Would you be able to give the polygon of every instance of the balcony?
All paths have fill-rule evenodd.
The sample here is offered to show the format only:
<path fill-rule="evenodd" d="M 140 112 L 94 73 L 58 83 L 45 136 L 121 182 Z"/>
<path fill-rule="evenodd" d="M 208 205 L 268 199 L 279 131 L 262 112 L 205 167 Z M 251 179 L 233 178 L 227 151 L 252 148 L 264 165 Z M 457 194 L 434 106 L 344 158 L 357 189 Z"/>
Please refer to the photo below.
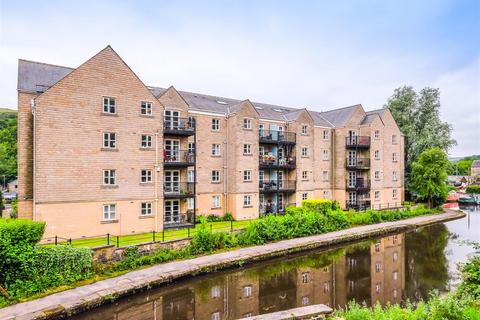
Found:
<path fill-rule="evenodd" d="M 295 192 L 296 188 L 296 181 L 294 180 L 273 180 L 271 181 L 260 181 L 259 186 L 259 188 L 260 192 L 265 193 L 288 192 Z"/>
<path fill-rule="evenodd" d="M 177 213 L 165 212 L 164 217 L 164 228 L 166 229 L 179 228 L 194 227 L 195 223 L 195 214 L 193 210 L 187 210 L 187 212 L 183 213 Z"/>
<path fill-rule="evenodd" d="M 195 165 L 195 155 L 193 151 L 189 150 L 164 150 L 164 166 L 167 167 L 186 167 Z"/>
<path fill-rule="evenodd" d="M 164 121 L 164 135 L 181 136 L 187 137 L 195 134 L 195 120 L 192 118 L 184 118 L 168 116 L 165 116 Z"/>
<path fill-rule="evenodd" d="M 370 208 L 371 206 L 371 201 L 369 200 L 361 200 L 351 201 L 347 200 L 346 205 L 346 209 L 348 210 L 352 209 L 356 211 L 362 211 Z"/>
<path fill-rule="evenodd" d="M 348 158 L 347 156 L 346 163 L 346 168 L 350 170 L 369 170 L 370 168 L 370 159 L 368 158 Z"/>
<path fill-rule="evenodd" d="M 264 202 L 266 203 L 260 204 L 259 211 L 262 215 L 273 214 L 278 214 L 276 213 L 284 214 L 287 207 L 296 206 L 296 204 L 294 203 L 282 204 L 284 203 L 277 204 L 273 202 L 267 203 L 269 202 Z"/>
<path fill-rule="evenodd" d="M 276 158 L 278 157 L 267 155 L 262 156 L 264 157 L 260 157 L 259 161 L 259 165 L 260 169 L 294 169 L 296 166 L 296 158 L 292 156 L 285 157 L 281 158 Z"/>
<path fill-rule="evenodd" d="M 186 198 L 193 197 L 194 195 L 194 183 L 192 182 L 164 182 L 164 198 L 169 199 L 176 198 L 174 199 L 182 198 Z"/>
<path fill-rule="evenodd" d="M 346 182 L 346 190 L 349 191 L 354 191 L 361 192 L 368 191 L 370 188 L 370 180 L 369 180 L 362 178 L 358 178 L 353 180 L 347 179 Z"/>
<path fill-rule="evenodd" d="M 293 132 L 289 132 L 273 130 L 264 130 L 260 129 L 259 132 L 259 137 L 260 143 L 271 144 L 290 144 L 294 145 L 296 142 L 296 134 Z"/>
<path fill-rule="evenodd" d="M 347 148 L 360 149 L 368 149 L 370 146 L 370 137 L 368 136 L 348 136 L 350 137 L 346 137 L 346 146 Z"/>

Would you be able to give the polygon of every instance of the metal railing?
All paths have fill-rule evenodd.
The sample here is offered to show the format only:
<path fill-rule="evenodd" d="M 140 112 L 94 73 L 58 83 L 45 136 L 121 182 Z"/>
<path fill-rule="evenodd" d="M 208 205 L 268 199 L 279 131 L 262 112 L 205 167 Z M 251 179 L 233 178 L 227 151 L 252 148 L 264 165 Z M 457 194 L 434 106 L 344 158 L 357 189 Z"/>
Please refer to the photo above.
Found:
<path fill-rule="evenodd" d="M 164 150 L 164 164 L 168 166 L 185 165 L 189 166 L 190 165 L 194 165 L 195 163 L 195 155 L 193 150 Z"/>
<path fill-rule="evenodd" d="M 294 156 L 290 156 L 279 158 L 273 156 L 263 155 L 265 156 L 259 158 L 259 166 L 262 168 L 294 168 L 296 165 L 296 159 Z"/>
<path fill-rule="evenodd" d="M 346 146 L 349 147 L 363 147 L 365 148 L 370 147 L 370 137 L 368 136 L 349 136 L 347 137 L 346 138 Z"/>
<path fill-rule="evenodd" d="M 193 210 L 187 210 L 186 212 L 173 214 L 170 212 L 165 211 L 164 214 L 164 227 L 167 228 L 175 228 L 193 226 L 195 223 L 195 215 Z"/>
<path fill-rule="evenodd" d="M 346 168 L 349 169 L 369 169 L 370 167 L 370 159 L 368 158 L 351 158 L 347 157 L 346 162 Z"/>
<path fill-rule="evenodd" d="M 370 189 L 370 179 L 358 178 L 352 180 L 347 178 L 346 183 L 346 190 L 349 191 L 353 191 L 366 190 Z"/>
<path fill-rule="evenodd" d="M 286 204 L 282 203 L 277 205 L 274 201 L 270 203 L 267 202 L 259 205 L 259 212 L 261 216 L 267 215 L 269 214 L 280 215 L 285 213 L 287 207 L 296 206 L 296 204 L 294 203 L 288 203 Z"/>
<path fill-rule="evenodd" d="M 194 134 L 196 125 L 195 124 L 195 118 L 184 118 L 172 116 L 164 116 L 164 132 L 167 133 L 172 134 L 189 135 Z"/>
<path fill-rule="evenodd" d="M 164 196 L 167 197 L 173 198 L 178 197 L 190 197 L 194 196 L 194 182 L 164 182 Z"/>
<path fill-rule="evenodd" d="M 290 132 L 274 130 L 270 130 L 260 129 L 259 132 L 259 136 L 260 142 L 265 143 L 292 143 L 292 144 L 296 143 L 296 135 L 294 132 Z"/>
<path fill-rule="evenodd" d="M 294 191 L 296 188 L 296 180 L 271 180 L 269 181 L 260 181 L 259 186 L 259 190 L 263 192 L 290 191 Z"/>

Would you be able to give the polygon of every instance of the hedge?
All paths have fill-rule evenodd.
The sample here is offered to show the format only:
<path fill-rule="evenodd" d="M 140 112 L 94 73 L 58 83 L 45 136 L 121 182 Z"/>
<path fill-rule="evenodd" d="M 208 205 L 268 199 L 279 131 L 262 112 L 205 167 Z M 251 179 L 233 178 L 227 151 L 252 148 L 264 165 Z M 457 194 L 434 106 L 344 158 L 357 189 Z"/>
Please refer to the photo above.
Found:
<path fill-rule="evenodd" d="M 480 185 L 471 185 L 466 188 L 466 193 L 471 194 L 480 194 Z"/>

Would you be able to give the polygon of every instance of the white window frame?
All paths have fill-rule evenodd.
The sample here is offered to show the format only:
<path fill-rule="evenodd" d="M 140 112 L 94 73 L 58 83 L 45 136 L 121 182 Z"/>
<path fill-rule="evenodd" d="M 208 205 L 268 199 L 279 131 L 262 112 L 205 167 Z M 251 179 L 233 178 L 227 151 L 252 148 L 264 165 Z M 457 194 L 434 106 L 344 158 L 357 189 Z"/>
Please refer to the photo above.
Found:
<path fill-rule="evenodd" d="M 221 294 L 220 287 L 218 286 L 213 286 L 211 289 L 211 297 L 212 299 L 219 298 Z"/>
<path fill-rule="evenodd" d="M 329 174 L 328 170 L 323 170 L 322 173 L 322 181 L 324 182 L 328 182 L 329 180 Z"/>
<path fill-rule="evenodd" d="M 117 220 L 116 204 L 104 204 L 103 207 L 103 220 L 106 221 L 112 221 Z"/>
<path fill-rule="evenodd" d="M 380 150 L 375 150 L 374 153 L 374 159 L 376 160 L 380 160 Z"/>
<path fill-rule="evenodd" d="M 243 203 L 243 207 L 251 207 L 252 205 L 252 196 L 250 195 L 244 195 Z"/>
<path fill-rule="evenodd" d="M 392 181 L 396 182 L 397 180 L 398 182 L 397 171 L 393 171 L 392 174 Z"/>
<path fill-rule="evenodd" d="M 397 135 L 395 134 L 393 134 L 391 139 L 391 143 L 395 145 L 396 144 L 398 143 L 397 139 Z"/>
<path fill-rule="evenodd" d="M 248 118 L 244 118 L 243 121 L 243 129 L 246 130 L 251 130 L 252 128 L 252 119 Z"/>
<path fill-rule="evenodd" d="M 308 125 L 302 125 L 301 130 L 301 134 L 304 135 L 308 135 Z"/>
<path fill-rule="evenodd" d="M 324 161 L 328 161 L 329 159 L 329 150 L 327 149 L 323 149 L 323 159 Z"/>
<path fill-rule="evenodd" d="M 380 201 L 380 191 L 375 191 L 374 193 L 374 197 L 375 201 Z"/>
<path fill-rule="evenodd" d="M 308 198 L 308 193 L 302 193 L 301 198 L 302 196 L 302 200 L 307 200 Z"/>
<path fill-rule="evenodd" d="M 220 182 L 220 171 L 218 170 L 212 170 L 211 175 L 211 182 L 216 183 Z"/>
<path fill-rule="evenodd" d="M 252 286 L 244 286 L 243 289 L 243 297 L 246 298 L 251 297 L 252 295 Z"/>
<path fill-rule="evenodd" d="M 308 157 L 308 147 L 305 147 L 305 146 L 301 148 L 301 156 L 305 158 Z"/>
<path fill-rule="evenodd" d="M 392 198 L 393 200 L 397 200 L 398 194 L 397 189 L 393 189 L 392 192 Z"/>
<path fill-rule="evenodd" d="M 392 155 L 392 162 L 398 162 L 398 156 L 397 152 L 393 152 Z"/>
<path fill-rule="evenodd" d="M 116 133 L 112 132 L 104 132 L 103 135 L 103 148 L 108 149 L 116 149 L 117 147 L 117 143 L 116 145 L 117 140 L 116 137 Z"/>
<path fill-rule="evenodd" d="M 323 140 L 329 140 L 329 131 L 327 130 L 323 130 Z"/>
<path fill-rule="evenodd" d="M 152 103 L 147 101 L 141 101 L 141 109 L 140 111 L 141 115 L 146 116 L 152 116 L 153 114 Z"/>
<path fill-rule="evenodd" d="M 143 216 L 151 216 L 153 213 L 153 206 L 152 202 L 142 202 L 141 204 L 141 208 L 140 215 Z"/>
<path fill-rule="evenodd" d="M 187 182 L 191 183 L 195 182 L 195 170 L 188 170 L 187 173 Z"/>
<path fill-rule="evenodd" d="M 243 154 L 246 155 L 251 155 L 252 153 L 252 145 L 250 144 L 244 144 L 243 149 Z"/>
<path fill-rule="evenodd" d="M 221 200 L 219 195 L 215 195 L 213 196 L 212 197 L 212 209 L 217 209 L 221 207 Z"/>
<path fill-rule="evenodd" d="M 380 180 L 380 171 L 375 171 L 374 174 L 374 179 L 376 180 Z"/>
<path fill-rule="evenodd" d="M 194 198 L 187 198 L 187 210 L 194 210 L 194 206 L 195 200 Z"/>
<path fill-rule="evenodd" d="M 380 131 L 379 130 L 375 130 L 374 133 L 374 139 L 379 139 L 380 137 Z"/>
<path fill-rule="evenodd" d="M 252 170 L 244 170 L 243 173 L 243 181 L 246 182 L 251 182 L 252 180 Z"/>
<path fill-rule="evenodd" d="M 214 131 L 220 131 L 220 119 L 216 118 L 213 118 L 211 122 L 211 130 Z"/>
<path fill-rule="evenodd" d="M 141 183 L 145 184 L 150 183 L 152 183 L 153 179 L 153 170 L 149 169 L 142 169 L 141 172 Z"/>
<path fill-rule="evenodd" d="M 116 114 L 116 109 L 117 111 L 116 104 L 116 100 L 114 97 L 110 97 L 104 96 L 102 100 L 103 100 L 103 107 L 102 109 L 104 114 Z M 113 101 L 113 105 L 112 103 Z"/>
<path fill-rule="evenodd" d="M 221 149 L 219 148 L 221 148 L 220 144 L 212 144 L 212 148 L 211 153 L 212 156 L 220 156 L 221 154 Z"/>
<path fill-rule="evenodd" d="M 116 184 L 116 170 L 114 169 L 104 169 L 103 172 L 103 184 L 107 186 L 115 186 Z"/>
<path fill-rule="evenodd" d="M 141 148 L 144 149 L 151 149 L 153 145 L 152 142 L 152 135 L 142 134 L 141 137 Z"/>
<path fill-rule="evenodd" d="M 329 199 L 329 191 L 323 191 L 323 199 Z"/>
<path fill-rule="evenodd" d="M 308 179 L 308 171 L 304 170 L 301 174 L 302 174 L 302 180 L 307 181 Z"/>
<path fill-rule="evenodd" d="M 218 320 L 222 319 L 220 317 L 220 312 L 218 311 L 214 312 L 211 315 L 211 320 Z"/>

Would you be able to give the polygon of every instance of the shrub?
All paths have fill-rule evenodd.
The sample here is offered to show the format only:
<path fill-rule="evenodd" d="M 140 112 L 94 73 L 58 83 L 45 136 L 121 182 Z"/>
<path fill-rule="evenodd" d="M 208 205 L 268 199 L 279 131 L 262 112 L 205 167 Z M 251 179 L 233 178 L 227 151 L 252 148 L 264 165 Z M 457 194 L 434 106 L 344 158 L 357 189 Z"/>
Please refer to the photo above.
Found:
<path fill-rule="evenodd" d="M 303 209 L 300 207 L 290 206 L 285 208 L 285 214 L 290 215 L 297 214 L 301 214 L 303 213 Z"/>
<path fill-rule="evenodd" d="M 462 277 L 462 282 L 459 287 L 459 291 L 463 294 L 468 294 L 476 299 L 480 300 L 480 256 L 477 255 L 469 260 L 466 264 L 461 267 Z"/>
<path fill-rule="evenodd" d="M 480 194 L 480 185 L 471 185 L 466 188 L 466 193 L 471 194 Z"/>
<path fill-rule="evenodd" d="M 308 199 L 302 201 L 302 208 L 305 210 L 309 210 L 324 214 L 331 210 L 336 210 L 337 208 L 336 204 L 331 200 L 317 199 Z"/>
<path fill-rule="evenodd" d="M 235 236 L 227 233 L 222 232 L 216 233 L 212 233 L 207 227 L 205 220 L 202 220 L 199 226 L 196 227 L 196 231 L 193 237 L 190 245 L 189 250 L 191 254 L 200 254 L 210 252 L 227 247 L 232 247 L 236 245 L 236 241 Z"/>
<path fill-rule="evenodd" d="M 234 217 L 233 216 L 230 212 L 227 212 L 223 217 L 223 221 L 235 221 Z"/>

